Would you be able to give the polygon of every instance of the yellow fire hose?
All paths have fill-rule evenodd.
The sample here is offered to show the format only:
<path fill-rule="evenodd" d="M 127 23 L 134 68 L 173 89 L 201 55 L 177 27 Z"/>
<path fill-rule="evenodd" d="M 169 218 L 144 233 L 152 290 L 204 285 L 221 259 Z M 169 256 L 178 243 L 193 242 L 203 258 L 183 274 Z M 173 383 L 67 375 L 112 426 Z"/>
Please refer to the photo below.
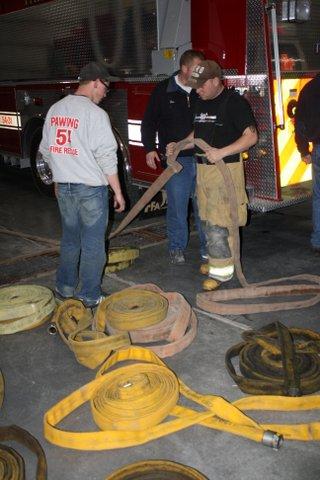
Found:
<path fill-rule="evenodd" d="M 97 373 L 96 379 L 71 394 L 47 411 L 44 417 L 44 434 L 46 439 L 52 443 L 61 447 L 83 450 L 97 450 L 123 448 L 142 444 L 196 424 L 231 433 L 277 448 L 281 445 L 283 435 L 285 439 L 307 441 L 320 439 L 320 422 L 290 425 L 272 424 L 260 424 L 245 414 L 242 410 L 300 411 L 320 408 L 320 396 L 290 398 L 277 396 L 256 396 L 244 398 L 231 403 L 219 396 L 213 395 L 202 395 L 192 390 L 174 375 L 155 354 L 149 350 L 138 347 L 131 347 L 116 352 L 107 360 Z M 80 432 L 66 431 L 56 427 L 62 420 L 87 401 L 90 402 L 93 418 L 102 431 Z M 176 401 L 181 395 L 194 402 L 201 411 L 179 405 Z M 128 360 L 136 360 L 136 364 L 110 369 L 119 363 Z M 170 416 L 175 418 L 164 422 L 160 420 Z"/>
<path fill-rule="evenodd" d="M 62 339 L 74 353 L 78 362 L 89 368 L 95 368 L 99 365 L 116 349 L 128 346 L 132 343 L 143 344 L 149 344 L 151 349 L 161 357 L 171 356 L 187 347 L 193 340 L 197 331 L 197 319 L 192 309 L 183 296 L 175 292 L 164 292 L 154 284 L 145 284 L 128 288 L 109 296 L 99 305 L 94 317 L 90 309 L 86 309 L 80 301 L 71 299 L 60 304 L 56 310 L 50 328 L 50 332 L 57 329 Z"/>
<path fill-rule="evenodd" d="M 139 249 L 134 247 L 113 247 L 108 249 L 108 255 L 107 264 L 105 268 L 105 273 L 110 273 L 121 270 L 127 268 L 132 264 L 135 259 L 139 257 Z"/>
<path fill-rule="evenodd" d="M 146 460 L 144 461 L 134 463 L 121 468 L 110 475 L 104 480 L 157 480 L 155 479 L 164 480 L 208 480 L 203 475 L 193 468 L 174 462 L 166 460 Z"/>
<path fill-rule="evenodd" d="M 159 293 L 138 288 L 126 289 L 111 295 L 101 302 L 97 311 L 97 329 L 101 324 L 104 328 L 106 318 L 109 325 L 115 329 L 123 331 L 137 330 L 155 325 L 163 321 L 167 314 L 168 308 L 168 300 L 159 294 Z"/>
<path fill-rule="evenodd" d="M 0 334 L 10 334 L 34 328 L 42 324 L 50 317 L 56 306 L 54 296 L 50 289 L 42 286 L 34 285 L 16 286 L 0 288 Z"/>
<path fill-rule="evenodd" d="M 176 292 L 165 292 L 153 284 L 143 284 L 125 289 L 109 297 L 99 305 L 95 315 L 96 329 L 102 331 L 106 330 L 111 334 L 115 335 L 127 331 L 133 344 L 141 344 L 147 346 L 161 358 L 172 356 L 189 346 L 197 334 L 197 317 L 189 304 L 182 295 Z"/>
<path fill-rule="evenodd" d="M 93 319 L 91 310 L 85 308 L 81 301 L 71 299 L 65 301 L 59 305 L 54 314 L 53 320 L 62 339 L 74 354 L 78 362 L 86 367 L 94 369 L 98 366 L 110 355 L 112 351 L 122 347 L 130 345 L 130 340 L 128 334 L 124 332 L 118 335 L 107 336 L 104 332 L 91 330 Z"/>

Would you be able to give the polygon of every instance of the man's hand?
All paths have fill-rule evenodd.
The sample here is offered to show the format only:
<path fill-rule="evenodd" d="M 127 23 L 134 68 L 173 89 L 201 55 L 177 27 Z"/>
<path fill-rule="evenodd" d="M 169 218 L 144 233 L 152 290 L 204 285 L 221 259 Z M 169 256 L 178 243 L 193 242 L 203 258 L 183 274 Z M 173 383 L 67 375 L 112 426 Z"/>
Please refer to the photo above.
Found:
<path fill-rule="evenodd" d="M 57 199 L 58 196 L 58 185 L 55 181 L 54 183 L 54 194 Z"/>
<path fill-rule="evenodd" d="M 301 161 L 302 161 L 306 164 L 310 164 L 312 163 L 311 154 L 308 154 L 304 156 L 301 156 Z"/>
<path fill-rule="evenodd" d="M 156 151 L 152 151 L 146 154 L 146 162 L 148 166 L 152 169 L 157 169 L 157 163 L 155 162 L 159 162 L 160 164 L 160 159 Z"/>
<path fill-rule="evenodd" d="M 124 211 L 125 207 L 125 200 L 121 192 L 114 194 L 114 207 L 115 211 L 120 213 L 120 212 Z"/>
<path fill-rule="evenodd" d="M 222 153 L 220 149 L 213 147 L 210 148 L 206 150 L 205 151 L 206 156 L 210 163 L 214 164 L 216 162 L 223 159 L 224 158 Z"/>
<path fill-rule="evenodd" d="M 172 142 L 168 144 L 167 143 L 166 150 L 166 155 L 169 156 L 173 154 L 177 144 L 176 142 Z"/>

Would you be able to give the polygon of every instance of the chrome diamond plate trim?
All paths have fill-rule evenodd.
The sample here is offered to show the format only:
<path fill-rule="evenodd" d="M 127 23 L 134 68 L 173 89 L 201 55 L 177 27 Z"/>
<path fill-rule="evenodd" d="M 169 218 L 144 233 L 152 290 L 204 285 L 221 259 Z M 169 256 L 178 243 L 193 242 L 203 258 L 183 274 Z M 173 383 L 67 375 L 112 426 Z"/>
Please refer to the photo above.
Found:
<path fill-rule="evenodd" d="M 277 199 L 277 184 L 275 162 L 275 148 L 273 134 L 274 127 L 272 121 L 272 114 L 268 75 L 267 54 L 267 48 L 264 30 L 264 20 L 265 12 L 263 2 L 255 0 L 248 0 L 247 5 L 247 71 L 246 84 L 247 88 L 246 97 L 250 103 L 253 109 L 257 124 L 259 133 L 259 140 L 257 145 L 250 150 L 249 155 L 249 159 L 246 163 L 246 179 L 248 188 L 253 191 L 255 197 L 262 197 L 268 199 Z"/>
<path fill-rule="evenodd" d="M 82 66 L 92 60 L 106 60 L 114 71 L 120 74 L 140 75 L 149 74 L 151 70 L 151 51 L 157 46 L 156 0 L 123 1 L 113 0 L 56 0 L 50 2 L 0 16 L 0 80 L 75 78 Z"/>

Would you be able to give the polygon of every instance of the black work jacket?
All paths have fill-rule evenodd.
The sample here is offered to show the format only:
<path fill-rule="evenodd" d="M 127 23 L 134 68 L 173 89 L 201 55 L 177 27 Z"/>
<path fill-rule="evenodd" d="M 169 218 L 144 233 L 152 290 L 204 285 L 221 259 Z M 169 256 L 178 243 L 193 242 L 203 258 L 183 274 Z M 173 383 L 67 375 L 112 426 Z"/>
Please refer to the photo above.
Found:
<path fill-rule="evenodd" d="M 171 142 L 177 142 L 188 136 L 193 130 L 193 123 L 195 104 L 198 98 L 198 96 L 194 90 L 189 94 L 177 85 L 174 76 L 178 73 L 174 73 L 171 77 L 160 82 L 154 89 L 152 93 L 144 115 L 141 128 L 142 142 L 147 153 L 156 150 L 156 135 L 158 132 L 159 146 L 159 150 L 161 154 L 165 154 L 166 145 Z M 193 155 L 193 149 L 191 150 L 184 150 L 180 152 L 179 156 L 188 156 Z"/>
<path fill-rule="evenodd" d="M 316 77 L 305 85 L 301 91 L 298 100 L 295 116 L 295 138 L 298 149 L 302 156 L 306 156 L 309 152 L 309 142 L 313 142 L 315 144 L 320 144 L 320 72 Z"/>

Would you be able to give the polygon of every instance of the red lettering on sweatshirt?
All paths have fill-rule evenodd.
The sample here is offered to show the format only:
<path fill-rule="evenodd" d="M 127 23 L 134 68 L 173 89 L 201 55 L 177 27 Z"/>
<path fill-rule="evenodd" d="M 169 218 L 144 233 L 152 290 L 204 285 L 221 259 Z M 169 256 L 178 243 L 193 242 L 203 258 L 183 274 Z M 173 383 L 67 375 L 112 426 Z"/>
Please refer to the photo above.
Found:
<path fill-rule="evenodd" d="M 50 120 L 50 125 L 52 126 L 61 127 L 65 127 L 73 129 L 77 129 L 79 125 L 79 120 L 78 118 L 63 116 L 52 116 Z"/>

